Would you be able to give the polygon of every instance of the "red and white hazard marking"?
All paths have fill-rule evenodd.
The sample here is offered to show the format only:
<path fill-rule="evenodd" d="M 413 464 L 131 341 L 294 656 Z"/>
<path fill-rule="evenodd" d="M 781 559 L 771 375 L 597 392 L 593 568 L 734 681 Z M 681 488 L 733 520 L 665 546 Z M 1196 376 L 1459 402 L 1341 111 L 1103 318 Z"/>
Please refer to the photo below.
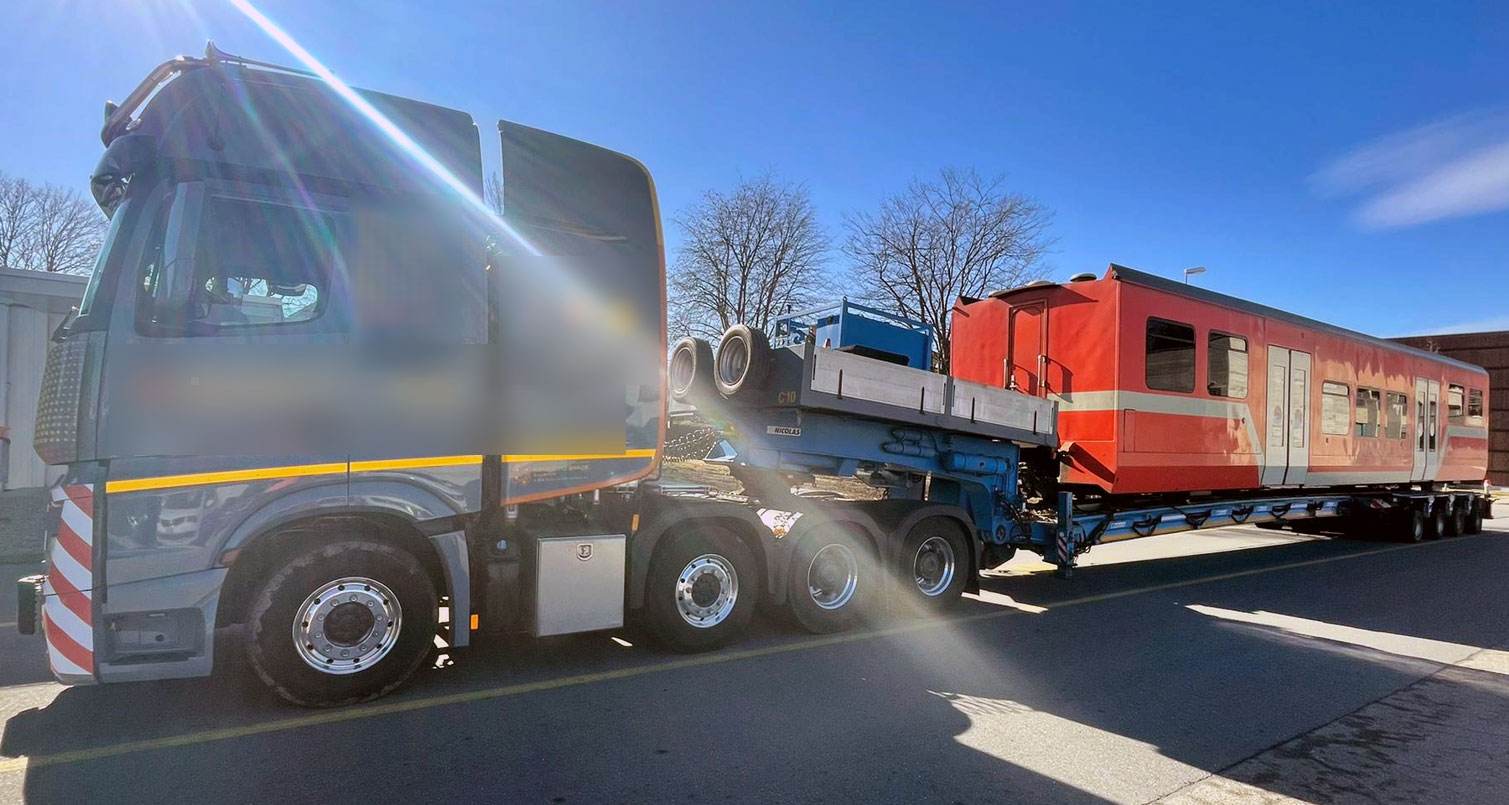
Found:
<path fill-rule="evenodd" d="M 44 583 L 43 624 L 51 670 L 60 681 L 71 685 L 94 680 L 93 631 L 93 486 L 88 484 L 58 486 L 53 489 L 53 499 L 62 503 L 60 526 L 48 556 L 48 571 Z"/>

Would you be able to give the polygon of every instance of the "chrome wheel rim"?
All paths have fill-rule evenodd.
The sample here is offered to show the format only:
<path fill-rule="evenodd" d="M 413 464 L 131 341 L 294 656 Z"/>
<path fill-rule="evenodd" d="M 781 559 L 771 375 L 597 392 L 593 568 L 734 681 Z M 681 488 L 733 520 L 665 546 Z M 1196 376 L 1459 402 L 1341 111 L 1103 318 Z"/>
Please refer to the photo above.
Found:
<path fill-rule="evenodd" d="M 363 577 L 345 577 L 326 583 L 308 596 L 296 612 L 292 628 L 292 636 L 297 653 L 309 666 L 323 673 L 339 675 L 355 673 L 370 667 L 385 657 L 395 645 L 401 630 L 402 611 L 397 598 L 388 587 L 375 580 Z"/>
<path fill-rule="evenodd" d="M 943 593 L 950 586 L 955 573 L 956 560 L 952 546 L 946 538 L 939 536 L 932 536 L 922 542 L 914 558 L 914 579 L 918 589 L 924 596 L 934 597 Z"/>
<path fill-rule="evenodd" d="M 678 575 L 675 592 L 678 613 L 689 624 L 698 628 L 710 628 L 724 621 L 734 609 L 738 594 L 738 578 L 732 563 L 724 557 L 716 554 L 704 554 L 691 560 Z"/>
<path fill-rule="evenodd" d="M 848 604 L 856 592 L 859 573 L 858 561 L 852 550 L 846 545 L 835 543 L 825 546 L 816 553 L 808 567 L 808 588 L 812 601 L 823 610 L 836 610 Z"/>

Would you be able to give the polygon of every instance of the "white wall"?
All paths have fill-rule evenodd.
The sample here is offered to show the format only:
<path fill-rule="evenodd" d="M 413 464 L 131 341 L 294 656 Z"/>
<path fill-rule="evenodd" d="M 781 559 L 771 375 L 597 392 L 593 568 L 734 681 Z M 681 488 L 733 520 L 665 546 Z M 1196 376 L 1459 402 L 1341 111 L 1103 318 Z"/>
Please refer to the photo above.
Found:
<path fill-rule="evenodd" d="M 62 475 L 63 468 L 45 466 L 32 447 L 36 409 L 51 334 L 81 296 L 87 278 L 26 271 L 0 269 L 0 426 L 8 427 L 10 443 L 7 489 L 49 485 Z"/>

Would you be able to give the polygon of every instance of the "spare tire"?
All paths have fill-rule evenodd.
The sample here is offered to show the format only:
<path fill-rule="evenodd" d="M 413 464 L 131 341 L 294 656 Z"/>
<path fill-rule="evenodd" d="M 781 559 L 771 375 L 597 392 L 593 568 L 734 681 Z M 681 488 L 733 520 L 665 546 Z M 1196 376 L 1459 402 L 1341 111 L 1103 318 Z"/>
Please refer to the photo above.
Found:
<path fill-rule="evenodd" d="M 767 336 L 761 331 L 742 324 L 736 324 L 729 327 L 723 335 L 718 346 L 714 376 L 718 390 L 723 396 L 732 398 L 737 395 L 761 388 L 769 369 L 771 349 Z"/>
<path fill-rule="evenodd" d="M 711 397 L 715 389 L 713 351 L 711 345 L 701 338 L 686 337 L 677 341 L 673 348 L 669 362 L 668 383 L 671 395 L 678 402 L 695 402 L 699 399 Z"/>

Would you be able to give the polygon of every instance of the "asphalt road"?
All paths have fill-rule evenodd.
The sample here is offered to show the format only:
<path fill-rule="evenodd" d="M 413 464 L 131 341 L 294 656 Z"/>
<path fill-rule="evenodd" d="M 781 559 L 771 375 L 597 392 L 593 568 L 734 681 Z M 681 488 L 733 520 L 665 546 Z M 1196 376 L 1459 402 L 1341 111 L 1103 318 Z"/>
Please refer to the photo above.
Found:
<path fill-rule="evenodd" d="M 1497 532 L 1411 546 L 1306 538 L 1248 528 L 1161 538 L 1097 547 L 1073 580 L 1056 579 L 1035 561 L 1018 559 L 945 618 L 885 620 L 858 632 L 816 638 L 769 619 L 734 649 L 689 657 L 663 653 L 632 632 L 509 642 L 476 650 L 379 703 L 333 711 L 296 710 L 265 693 L 234 653 L 213 679 L 63 689 L 47 680 L 40 641 L 14 634 L 14 601 L 0 601 L 0 801 L 67 802 L 484 800 L 518 802 L 1079 802 L 1348 801 L 1483 801 L 1509 798 L 1509 653 L 1509 609 L 1504 592 L 1509 533 Z M 28 568 L 0 567 L 7 580 Z"/>

